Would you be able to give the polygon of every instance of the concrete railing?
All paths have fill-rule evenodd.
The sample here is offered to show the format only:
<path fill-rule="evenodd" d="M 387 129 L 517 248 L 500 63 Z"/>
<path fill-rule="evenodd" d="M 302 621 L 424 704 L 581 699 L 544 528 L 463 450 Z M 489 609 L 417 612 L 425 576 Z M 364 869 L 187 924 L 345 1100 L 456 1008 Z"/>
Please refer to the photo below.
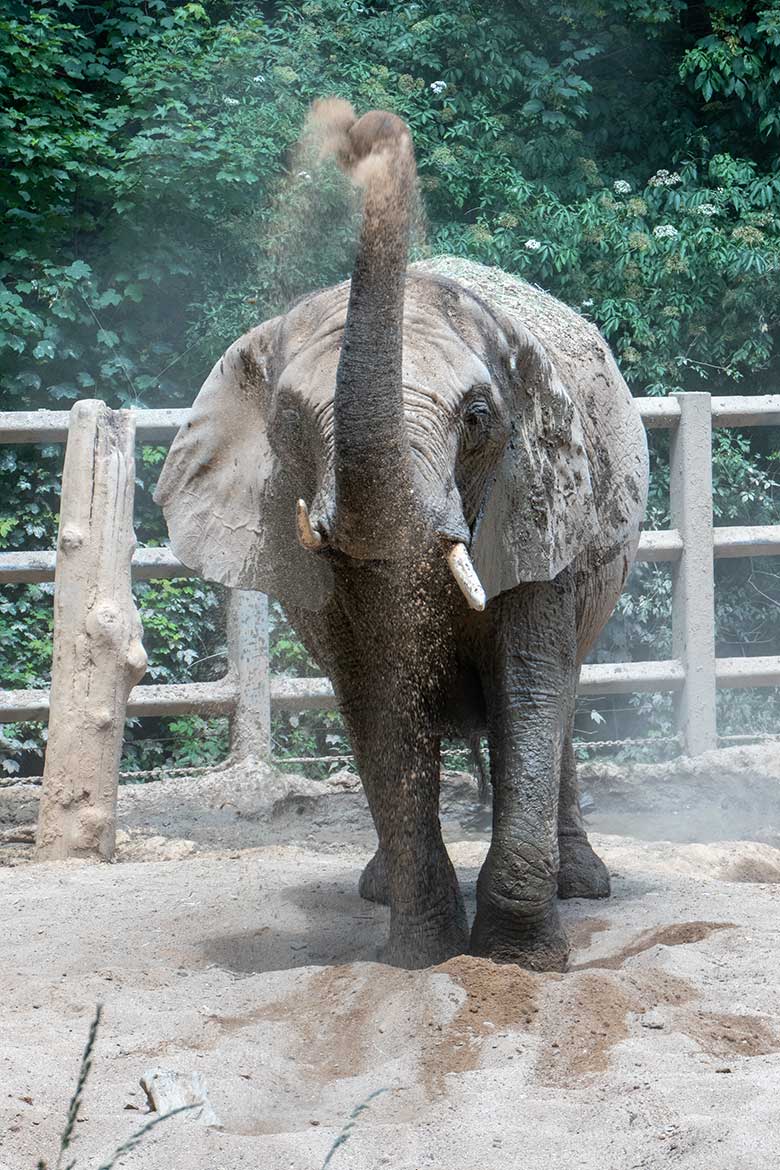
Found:
<path fill-rule="evenodd" d="M 714 557 L 780 555 L 780 526 L 712 527 L 712 427 L 780 426 L 780 395 L 757 397 L 712 397 L 704 392 L 637 400 L 646 427 L 671 429 L 670 506 L 672 529 L 642 533 L 636 560 L 672 564 L 672 660 L 584 666 L 579 693 L 587 696 L 644 691 L 675 692 L 679 733 L 687 755 L 696 755 L 717 745 L 716 688 L 780 685 L 780 657 L 715 658 L 714 641 Z M 223 679 L 209 683 L 135 686 L 126 709 L 131 717 L 191 713 L 231 716 L 233 750 L 243 755 L 269 752 L 271 710 L 333 709 L 336 704 L 328 679 L 295 679 L 269 676 L 267 599 L 261 594 L 238 590 L 231 593 L 228 621 L 228 671 Z M 0 444 L 66 442 L 69 412 L 38 411 L 0 414 Z M 55 552 L 0 552 L 0 584 L 49 581 L 54 579 Z M 48 719 L 48 691 L 0 690 L 0 722 Z M 170 440 L 188 414 L 186 410 L 135 411 L 137 440 L 143 444 Z M 140 579 L 193 575 L 165 548 L 142 548 L 133 555 L 133 575 Z"/>

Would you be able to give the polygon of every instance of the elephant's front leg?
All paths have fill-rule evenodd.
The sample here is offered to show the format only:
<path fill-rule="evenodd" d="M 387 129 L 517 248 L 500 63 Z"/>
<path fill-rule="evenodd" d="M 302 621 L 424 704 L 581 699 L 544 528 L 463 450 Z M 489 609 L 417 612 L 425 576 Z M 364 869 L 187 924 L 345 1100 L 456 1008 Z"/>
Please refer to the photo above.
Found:
<path fill-rule="evenodd" d="M 416 728 L 414 720 L 397 713 L 404 700 L 395 695 L 396 711 L 376 694 L 370 710 L 344 709 L 357 761 L 378 836 L 391 915 L 390 935 L 381 957 L 393 965 L 416 969 L 437 964 L 468 949 L 468 935 L 465 911 L 455 872 L 444 846 L 438 814 L 439 792 L 439 738 Z"/>
<path fill-rule="evenodd" d="M 471 953 L 540 970 L 564 970 L 569 949 L 559 918 L 556 898 L 559 857 L 557 826 L 561 752 L 576 683 L 574 606 L 571 573 L 565 570 L 554 582 L 522 585 L 493 601 L 493 657 L 486 676 L 494 796 L 492 843 L 478 880 L 476 917 L 471 936 Z"/>

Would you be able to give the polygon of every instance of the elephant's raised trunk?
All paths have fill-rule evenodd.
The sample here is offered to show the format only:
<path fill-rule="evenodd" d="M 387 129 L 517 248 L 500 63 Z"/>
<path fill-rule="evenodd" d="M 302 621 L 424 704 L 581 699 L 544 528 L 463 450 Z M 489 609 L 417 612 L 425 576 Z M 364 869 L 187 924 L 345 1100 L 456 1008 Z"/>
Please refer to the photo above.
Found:
<path fill-rule="evenodd" d="M 351 178 L 364 189 L 363 219 L 335 388 L 334 425 L 336 500 L 334 543 L 353 557 L 397 558 L 400 545 L 415 523 L 417 508 L 414 501 L 410 446 L 404 418 L 402 379 L 404 290 L 411 216 L 416 190 L 416 170 L 411 139 L 406 125 L 395 115 L 377 110 L 349 123 L 351 109 L 342 102 L 315 106 L 315 116 L 330 117 L 330 148 Z"/>

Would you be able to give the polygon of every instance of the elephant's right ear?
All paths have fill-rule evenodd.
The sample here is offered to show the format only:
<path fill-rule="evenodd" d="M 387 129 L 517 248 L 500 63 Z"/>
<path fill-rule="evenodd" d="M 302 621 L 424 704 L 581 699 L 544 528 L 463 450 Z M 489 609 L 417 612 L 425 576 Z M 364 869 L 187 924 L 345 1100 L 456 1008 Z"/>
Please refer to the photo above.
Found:
<path fill-rule="evenodd" d="M 273 345 L 279 318 L 259 326 L 235 342 L 215 365 L 194 402 L 188 418 L 173 441 L 155 492 L 155 501 L 162 506 L 168 526 L 172 550 L 183 563 L 209 579 L 231 587 L 262 591 L 288 603 L 319 610 L 332 592 L 332 569 L 320 558 L 302 549 L 297 539 L 295 521 L 296 489 L 287 469 L 272 451 L 268 438 L 267 421 L 273 374 Z"/>

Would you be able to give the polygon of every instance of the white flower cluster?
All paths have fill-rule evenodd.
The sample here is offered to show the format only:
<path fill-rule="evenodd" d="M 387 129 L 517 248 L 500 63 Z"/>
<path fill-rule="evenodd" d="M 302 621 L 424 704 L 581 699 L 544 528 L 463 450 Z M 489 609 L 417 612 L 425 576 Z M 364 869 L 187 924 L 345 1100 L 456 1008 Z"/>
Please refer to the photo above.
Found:
<path fill-rule="evenodd" d="M 613 183 L 613 189 L 616 194 L 621 195 L 626 195 L 632 192 L 630 183 L 625 180 L 618 180 Z"/>
<path fill-rule="evenodd" d="M 696 207 L 697 213 L 706 217 L 711 217 L 717 214 L 718 209 L 713 203 L 702 203 Z"/>
<path fill-rule="evenodd" d="M 525 249 L 531 252 L 535 252 L 541 249 L 541 242 L 533 238 L 529 238 L 531 239 L 526 240 L 524 245 Z"/>
<path fill-rule="evenodd" d="M 678 172 L 674 172 L 670 173 L 667 169 L 659 169 L 648 181 L 648 185 L 654 187 L 672 187 L 681 183 L 682 179 Z"/>
<path fill-rule="evenodd" d="M 237 99 L 229 97 L 224 97 L 223 100 L 224 104 L 231 106 L 238 106 L 241 102 Z"/>
<path fill-rule="evenodd" d="M 439 80 L 431 83 L 429 87 L 436 96 L 440 96 L 447 88 L 447 84 L 444 80 Z"/>
<path fill-rule="evenodd" d="M 665 224 L 654 227 L 653 234 L 656 238 L 663 239 L 672 239 L 678 236 L 678 231 L 672 224 Z"/>

